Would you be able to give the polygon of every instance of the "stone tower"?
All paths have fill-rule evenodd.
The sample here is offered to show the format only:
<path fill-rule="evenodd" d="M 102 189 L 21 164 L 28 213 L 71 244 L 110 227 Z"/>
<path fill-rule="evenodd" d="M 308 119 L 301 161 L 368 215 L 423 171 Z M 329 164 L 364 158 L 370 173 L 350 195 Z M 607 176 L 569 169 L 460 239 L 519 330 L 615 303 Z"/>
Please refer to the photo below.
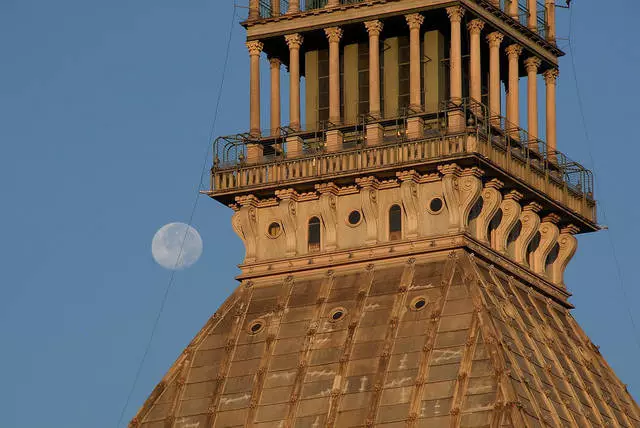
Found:
<path fill-rule="evenodd" d="M 578 245 L 575 235 L 598 230 L 592 173 L 557 150 L 555 93 L 561 52 L 555 42 L 555 8 L 553 0 L 365 0 L 251 0 L 245 27 L 251 67 L 249 131 L 217 139 L 209 196 L 234 209 L 233 226 L 246 248 L 239 285 L 176 361 L 129 426 L 155 428 L 267 427 L 640 427 L 640 409 L 573 317 L 563 274 Z M 264 52 L 270 63 L 270 130 L 260 130 L 260 57 Z M 284 65 L 289 73 L 289 120 L 281 120 L 280 75 Z M 538 83 L 546 87 L 544 132 L 538 127 Z M 526 80 L 526 93 L 519 94 L 520 79 Z M 526 111 L 520 112 L 520 97 L 526 97 Z"/>

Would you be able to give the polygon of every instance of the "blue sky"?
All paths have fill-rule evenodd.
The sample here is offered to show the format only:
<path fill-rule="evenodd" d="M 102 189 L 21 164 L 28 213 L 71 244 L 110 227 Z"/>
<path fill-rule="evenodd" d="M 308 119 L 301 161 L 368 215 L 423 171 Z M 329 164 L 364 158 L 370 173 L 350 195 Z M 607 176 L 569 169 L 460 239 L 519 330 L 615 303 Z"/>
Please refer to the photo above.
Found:
<path fill-rule="evenodd" d="M 1 278 L 0 287 L 0 409 L 5 427 L 115 428 L 170 275 L 151 259 L 150 245 L 154 232 L 167 222 L 188 220 L 207 146 L 233 8 L 232 0 L 151 1 L 1 0 L 0 5 L 0 163 L 0 222 L 6 226 L 0 245 Z M 629 307 L 640 321 L 640 299 L 637 243 L 639 238 L 637 168 L 640 151 L 637 134 L 640 63 L 637 35 L 638 2 L 626 0 L 610 8 L 600 2 L 574 1 L 573 47 L 591 143 L 586 143 L 569 57 L 562 58 L 559 85 L 559 147 L 572 157 L 595 169 L 601 220 L 611 231 L 581 237 L 579 250 L 567 273 L 576 309 L 574 315 L 636 397 L 640 396 L 640 352 L 626 311 Z M 141 377 L 125 415 L 127 422 L 184 347 L 236 285 L 233 278 L 244 251 L 230 228 L 230 210 L 203 197 L 193 220 L 206 245 L 202 259 L 193 268 L 178 273 Z M 243 42 L 243 29 L 236 24 L 232 41 L 233 49 L 215 135 L 224 135 L 246 130 L 248 122 L 248 57 Z M 559 44 L 568 51 L 568 12 L 559 9 Z M 609 240 L 612 236 L 628 294 L 623 299 Z"/>

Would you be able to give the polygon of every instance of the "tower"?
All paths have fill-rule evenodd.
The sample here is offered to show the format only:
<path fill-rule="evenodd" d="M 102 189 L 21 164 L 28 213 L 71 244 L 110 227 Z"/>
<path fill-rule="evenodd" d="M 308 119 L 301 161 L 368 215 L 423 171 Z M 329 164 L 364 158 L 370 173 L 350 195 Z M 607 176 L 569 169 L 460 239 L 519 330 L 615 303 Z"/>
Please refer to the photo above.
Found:
<path fill-rule="evenodd" d="M 209 196 L 235 210 L 232 225 L 246 248 L 239 285 L 172 366 L 131 423 L 132 427 L 499 427 L 640 427 L 640 408 L 574 319 L 563 272 L 577 249 L 576 235 L 598 230 L 592 173 L 557 150 L 555 88 L 561 51 L 555 43 L 555 5 L 553 1 L 446 0 L 251 0 L 246 26 L 251 69 L 249 132 L 216 139 Z M 270 130 L 261 130 L 259 62 L 263 52 L 270 59 Z M 283 64 L 289 71 L 289 120 L 281 120 L 280 75 Z M 538 125 L 538 83 L 545 85 L 543 133 Z M 520 112 L 520 96 L 527 99 L 525 112 Z M 526 81 L 526 94 L 519 91 L 521 80 Z"/>

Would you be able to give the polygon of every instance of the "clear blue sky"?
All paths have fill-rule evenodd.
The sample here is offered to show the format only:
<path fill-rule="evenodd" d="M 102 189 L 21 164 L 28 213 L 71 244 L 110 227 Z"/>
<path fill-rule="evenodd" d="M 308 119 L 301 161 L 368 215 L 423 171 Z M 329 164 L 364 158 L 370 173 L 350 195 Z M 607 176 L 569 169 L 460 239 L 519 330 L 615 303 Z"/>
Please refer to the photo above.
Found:
<path fill-rule="evenodd" d="M 0 244 L 0 411 L 3 427 L 115 428 L 169 277 L 151 258 L 150 243 L 155 231 L 165 223 L 188 220 L 207 144 L 232 10 L 232 0 L 114 0 L 106 2 L 79 0 L 0 0 L 0 221 L 5 227 Z M 640 352 L 634 340 L 625 304 L 634 311 L 640 323 L 638 244 L 640 233 L 637 175 L 640 150 L 638 142 L 640 51 L 637 47 L 639 4 L 630 0 L 615 3 L 575 0 L 573 13 L 575 58 L 592 144 L 590 150 L 584 138 L 569 57 L 562 58 L 559 88 L 559 145 L 570 156 L 592 167 L 590 151 L 596 162 L 597 196 L 606 212 L 605 222 L 612 230 L 580 238 L 579 253 L 569 267 L 568 277 L 578 320 L 637 398 L 640 394 Z M 205 246 L 203 257 L 192 269 L 178 273 L 156 337 L 126 415 L 127 422 L 184 347 L 235 286 L 234 276 L 244 251 L 230 228 L 230 209 L 202 197 L 193 224 L 201 232 Z M 248 120 L 248 57 L 243 42 L 243 30 L 236 25 L 230 66 L 216 136 L 246 130 Z M 612 234 L 628 293 L 626 301 L 622 298 L 607 232 Z M 567 12 L 560 10 L 559 37 L 568 37 Z"/>

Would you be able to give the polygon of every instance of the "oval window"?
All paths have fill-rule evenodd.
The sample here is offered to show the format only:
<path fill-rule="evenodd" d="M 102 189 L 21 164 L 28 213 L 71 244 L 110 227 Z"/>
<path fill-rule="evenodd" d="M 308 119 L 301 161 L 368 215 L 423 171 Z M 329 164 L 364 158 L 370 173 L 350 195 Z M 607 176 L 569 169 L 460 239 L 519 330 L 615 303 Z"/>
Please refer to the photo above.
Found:
<path fill-rule="evenodd" d="M 429 203 L 429 211 L 433 214 L 437 214 L 441 212 L 443 210 L 444 206 L 444 201 L 439 197 L 434 197 Z"/>
<path fill-rule="evenodd" d="M 353 210 L 348 216 L 348 221 L 349 225 L 354 226 L 356 226 L 361 222 L 362 218 L 362 214 L 357 210 Z"/>

